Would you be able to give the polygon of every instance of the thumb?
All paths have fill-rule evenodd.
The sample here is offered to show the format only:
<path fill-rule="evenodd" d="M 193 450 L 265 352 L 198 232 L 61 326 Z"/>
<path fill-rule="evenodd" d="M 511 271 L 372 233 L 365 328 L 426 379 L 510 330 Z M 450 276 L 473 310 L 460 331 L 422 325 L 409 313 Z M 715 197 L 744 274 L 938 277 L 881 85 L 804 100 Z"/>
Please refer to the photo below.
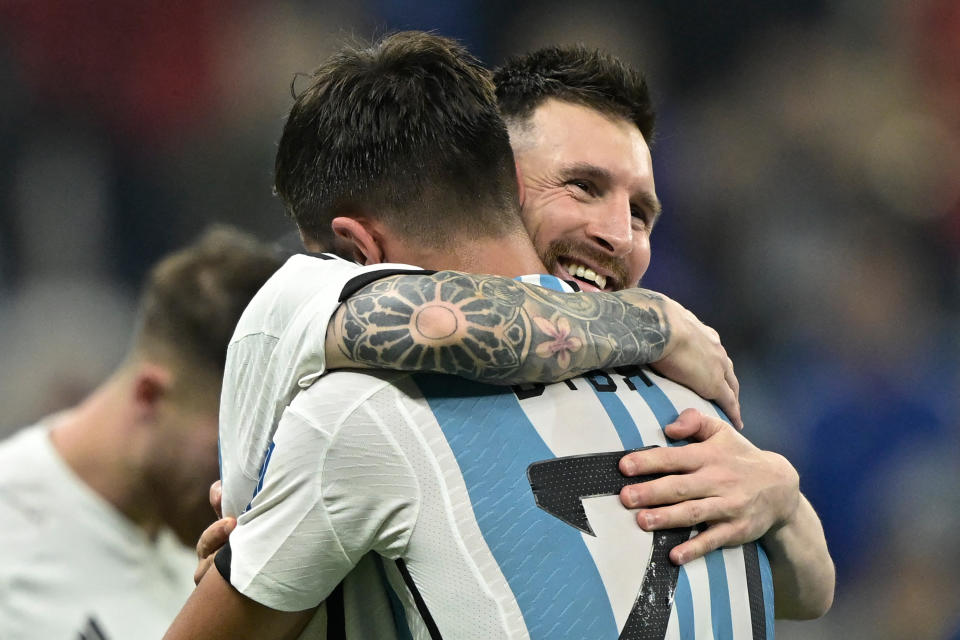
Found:
<path fill-rule="evenodd" d="M 222 518 L 222 484 L 219 479 L 211 484 L 209 491 L 209 501 L 211 506 L 214 510 L 218 518 Z"/>
<path fill-rule="evenodd" d="M 726 422 L 718 418 L 706 415 L 699 411 L 691 408 L 683 411 L 674 422 L 665 427 L 666 435 L 673 439 L 691 439 L 703 442 L 728 426 Z"/>

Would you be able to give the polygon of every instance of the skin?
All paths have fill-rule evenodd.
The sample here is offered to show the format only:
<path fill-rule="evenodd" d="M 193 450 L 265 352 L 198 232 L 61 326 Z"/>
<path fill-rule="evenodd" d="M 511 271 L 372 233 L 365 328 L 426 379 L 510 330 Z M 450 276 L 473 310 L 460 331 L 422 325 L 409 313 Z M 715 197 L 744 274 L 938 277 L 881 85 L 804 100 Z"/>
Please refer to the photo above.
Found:
<path fill-rule="evenodd" d="M 571 278 L 564 265 L 574 261 L 608 277 L 605 291 L 637 286 L 650 261 L 650 235 L 661 209 L 656 195 L 650 150 L 637 127 L 622 118 L 609 117 L 584 106 L 548 99 L 537 108 L 524 126 L 510 126 L 511 140 L 521 177 L 523 221 L 538 253 L 552 274 L 562 278 Z M 582 288 L 589 291 L 599 290 L 596 284 L 582 278 L 577 279 Z"/>

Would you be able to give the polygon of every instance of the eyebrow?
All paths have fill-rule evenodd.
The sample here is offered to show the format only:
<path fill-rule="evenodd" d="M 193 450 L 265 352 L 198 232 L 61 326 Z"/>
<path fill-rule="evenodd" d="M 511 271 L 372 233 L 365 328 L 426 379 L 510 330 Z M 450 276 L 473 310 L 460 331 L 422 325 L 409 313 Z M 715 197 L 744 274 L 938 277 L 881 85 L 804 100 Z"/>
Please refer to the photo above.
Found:
<path fill-rule="evenodd" d="M 605 168 L 585 162 L 578 162 L 562 166 L 560 170 L 561 179 L 567 180 L 578 177 L 582 177 L 609 184 L 613 181 L 613 175 Z M 631 199 L 638 199 L 642 205 L 651 215 L 650 226 L 654 225 L 662 211 L 661 203 L 655 196 L 647 192 L 642 192 L 634 195 Z"/>

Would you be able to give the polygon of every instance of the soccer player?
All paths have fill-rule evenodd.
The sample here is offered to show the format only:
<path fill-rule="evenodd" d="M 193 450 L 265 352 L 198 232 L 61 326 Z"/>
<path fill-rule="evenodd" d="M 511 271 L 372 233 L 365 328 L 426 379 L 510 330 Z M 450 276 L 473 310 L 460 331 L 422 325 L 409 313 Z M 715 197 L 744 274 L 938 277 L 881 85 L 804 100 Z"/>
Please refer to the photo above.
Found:
<path fill-rule="evenodd" d="M 509 60 L 494 73 L 499 108 L 506 121 L 522 184 L 522 220 L 549 272 L 562 278 L 578 274 L 581 268 L 608 276 L 604 284 L 618 286 L 636 286 L 650 260 L 650 234 L 661 209 L 655 193 L 648 143 L 653 139 L 655 116 L 644 77 L 609 54 L 579 46 L 548 47 Z M 679 564 L 716 549 L 761 538 L 770 555 L 777 597 L 777 617 L 802 619 L 822 615 L 831 604 L 835 572 L 823 539 L 821 523 L 807 500 L 798 491 L 795 469 L 783 457 L 743 448 L 746 442 L 728 430 L 716 429 L 695 447 L 648 450 L 627 455 L 620 470 L 631 475 L 654 472 L 672 474 L 660 481 L 631 485 L 621 494 L 625 506 L 640 508 L 636 519 L 647 531 L 681 526 L 708 525 L 699 535 L 671 550 L 671 559 Z M 677 381 L 668 363 L 657 363 L 657 371 Z"/>
<path fill-rule="evenodd" d="M 256 492 L 229 548 L 218 556 L 218 569 L 241 591 L 274 608 L 266 608 L 230 589 L 218 574 L 209 571 L 168 637 L 229 637 L 238 630 L 278 637 L 300 631 L 310 614 L 277 612 L 309 609 L 326 598 L 350 571 L 380 572 L 403 604 L 384 617 L 436 637 L 604 636 L 647 628 L 747 629 L 752 634 L 766 634 L 773 611 L 763 556 L 755 547 L 718 552 L 683 573 L 667 561 L 665 536 L 654 536 L 653 563 L 622 561 L 631 554 L 610 531 L 631 531 L 634 551 L 652 545 L 607 487 L 559 486 L 577 506 L 581 496 L 606 496 L 603 506 L 588 513 L 558 505 L 551 489 L 559 474 L 580 476 L 597 452 L 613 449 L 616 454 L 599 467 L 604 482 L 620 477 L 615 465 L 625 447 L 648 441 L 666 443 L 662 430 L 666 406 L 665 387 L 675 402 L 711 409 L 687 390 L 633 368 L 617 383 L 612 372 L 596 372 L 586 381 L 511 391 L 450 378 L 335 372 L 311 386 L 316 376 L 294 378 L 305 388 L 285 410 L 269 393 L 250 399 L 256 417 L 284 411 L 269 447 Z M 454 45 L 429 36 L 394 35 L 372 51 L 343 52 L 324 67 L 289 118 L 279 156 L 301 119 L 324 143 L 306 145 L 293 166 L 323 172 L 313 184 L 340 190 L 293 212 L 306 238 L 315 242 L 324 219 L 365 262 L 387 259 L 513 273 L 544 270 L 517 219 L 503 218 L 501 207 L 516 200 L 509 148 L 479 66 Z M 494 363 L 503 349 L 522 344 L 564 368 L 585 343 L 571 333 L 570 317 L 586 322 L 590 330 L 606 327 L 610 299 L 583 297 L 574 313 L 557 308 L 558 295 L 546 290 L 533 294 L 497 279 L 446 272 L 370 283 L 368 272 L 344 286 L 340 299 L 349 298 L 336 319 L 345 353 L 391 349 L 414 363 L 459 358 L 448 339 L 466 326 L 481 358 Z M 299 367 L 304 325 L 328 287 L 319 264 L 292 260 L 259 294 L 237 330 L 230 357 L 249 364 L 264 388 L 284 388 L 287 369 Z M 293 331 L 273 337 L 273 358 L 265 368 L 256 362 L 261 344 L 244 338 L 262 335 L 265 325 Z M 502 320 L 503 311 L 523 296 L 539 298 L 539 314 Z M 447 287 L 479 293 L 441 304 L 423 304 Z M 429 218 L 431 200 L 451 209 L 445 218 Z M 423 239 L 424 222 L 413 220 L 423 210 L 436 235 Z M 401 303 L 388 309 L 380 305 L 384 292 Z M 410 325 L 425 339 L 421 345 L 409 343 Z M 669 601 L 675 588 L 683 595 L 675 613 Z M 561 281 L 543 276 L 542 283 L 563 289 Z M 553 460 L 560 453 L 577 455 L 577 460 Z M 577 566 L 574 576 L 564 574 L 564 566 Z M 369 318 L 383 316 L 372 331 Z M 728 571 L 719 556 L 730 555 Z"/>
<path fill-rule="evenodd" d="M 114 374 L 79 405 L 14 434 L 0 445 L 0 638 L 85 638 L 90 639 L 160 637 L 189 595 L 194 558 L 190 548 L 208 521 L 207 488 L 217 474 L 216 449 L 218 402 L 227 344 L 234 326 L 247 302 L 281 263 L 272 251 L 242 234 L 222 228 L 208 232 L 197 243 L 163 259 L 149 273 L 138 308 L 138 324 L 127 357 Z"/>

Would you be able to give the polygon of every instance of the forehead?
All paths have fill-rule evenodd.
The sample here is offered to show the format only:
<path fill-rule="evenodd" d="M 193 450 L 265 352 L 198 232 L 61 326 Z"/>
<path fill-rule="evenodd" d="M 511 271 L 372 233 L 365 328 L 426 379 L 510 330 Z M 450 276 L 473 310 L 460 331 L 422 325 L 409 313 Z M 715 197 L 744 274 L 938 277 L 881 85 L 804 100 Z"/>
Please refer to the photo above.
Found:
<path fill-rule="evenodd" d="M 632 162 L 638 170 L 649 171 L 650 159 L 650 149 L 636 125 L 624 118 L 599 112 L 594 108 L 550 98 L 536 108 L 528 121 L 529 131 L 528 142 L 537 152 L 574 153 L 585 156 L 577 159 L 585 162 L 597 157 L 609 161 L 619 158 L 625 162 Z"/>
<path fill-rule="evenodd" d="M 636 125 L 627 119 L 602 113 L 593 108 L 551 98 L 536 108 L 524 127 L 523 140 L 514 151 L 524 171 L 546 171 L 557 174 L 554 178 L 561 179 L 566 169 L 575 166 L 590 166 L 598 168 L 615 182 L 614 186 L 622 187 L 645 200 L 655 202 L 656 198 L 650 149 Z"/>

